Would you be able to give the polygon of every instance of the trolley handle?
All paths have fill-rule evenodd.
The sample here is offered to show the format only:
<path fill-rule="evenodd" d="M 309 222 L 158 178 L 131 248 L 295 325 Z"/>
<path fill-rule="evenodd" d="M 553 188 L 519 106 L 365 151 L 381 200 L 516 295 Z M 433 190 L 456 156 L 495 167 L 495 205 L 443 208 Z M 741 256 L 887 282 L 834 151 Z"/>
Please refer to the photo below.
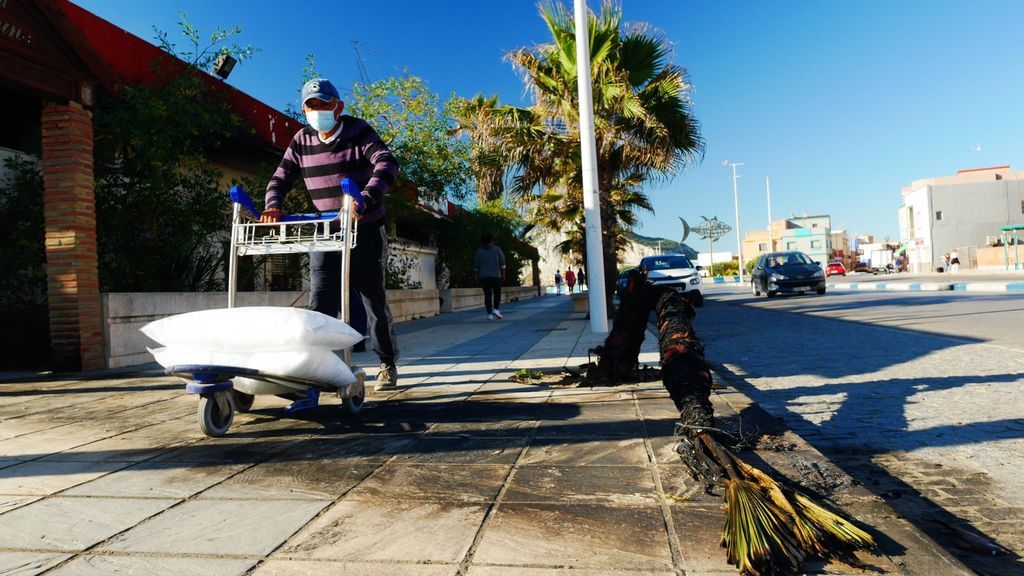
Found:
<path fill-rule="evenodd" d="M 365 201 L 361 193 L 352 181 L 351 179 L 346 177 L 341 181 L 341 187 L 343 195 L 346 195 L 352 197 L 357 206 L 357 213 L 362 213 L 365 208 Z"/>
<path fill-rule="evenodd" d="M 259 220 L 260 214 L 252 200 L 242 187 L 239 185 L 235 185 L 230 189 L 229 194 L 232 202 L 239 205 L 248 212 L 250 217 L 255 220 Z"/>

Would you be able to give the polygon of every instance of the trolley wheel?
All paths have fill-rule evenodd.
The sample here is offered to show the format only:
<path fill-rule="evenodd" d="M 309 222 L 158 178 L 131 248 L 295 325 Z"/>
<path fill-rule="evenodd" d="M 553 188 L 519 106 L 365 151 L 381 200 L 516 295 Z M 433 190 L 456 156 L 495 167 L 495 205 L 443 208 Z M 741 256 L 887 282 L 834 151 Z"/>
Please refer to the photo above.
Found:
<path fill-rule="evenodd" d="M 232 424 L 234 413 L 233 396 L 228 390 L 211 394 L 201 394 L 200 396 L 197 415 L 200 427 L 204 434 L 211 437 L 219 437 L 224 435 Z"/>
<path fill-rule="evenodd" d="M 363 408 L 365 400 L 365 388 L 358 384 L 355 385 L 360 387 L 359 388 L 358 392 L 354 395 L 342 398 L 342 408 L 345 413 L 351 415 L 358 414 Z"/>
<path fill-rule="evenodd" d="M 248 412 L 252 407 L 255 399 L 254 395 L 249 394 L 236 390 L 232 390 L 231 393 L 233 398 L 235 410 L 241 413 Z"/>

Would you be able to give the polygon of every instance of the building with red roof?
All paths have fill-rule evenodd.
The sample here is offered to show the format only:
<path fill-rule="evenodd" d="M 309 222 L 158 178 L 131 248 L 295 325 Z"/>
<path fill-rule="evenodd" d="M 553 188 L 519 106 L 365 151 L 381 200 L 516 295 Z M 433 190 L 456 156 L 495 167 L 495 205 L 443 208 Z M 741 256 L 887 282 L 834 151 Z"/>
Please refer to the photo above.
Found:
<path fill-rule="evenodd" d="M 53 367 L 57 370 L 95 369 L 104 367 L 102 303 L 98 280 L 93 164 L 93 133 L 92 110 L 100 98 L 116 97 L 123 86 L 157 81 L 151 65 L 160 57 L 162 66 L 189 66 L 150 43 L 65 0 L 0 0 L 0 101 L 5 109 L 0 119 L 0 158 L 23 154 L 38 159 L 43 177 L 49 339 Z M 300 124 L 283 113 L 230 86 L 211 74 L 202 74 L 212 89 L 225 95 L 233 111 L 251 128 L 229 155 L 211 159 L 226 175 L 253 174 L 258 163 L 276 162 Z"/>

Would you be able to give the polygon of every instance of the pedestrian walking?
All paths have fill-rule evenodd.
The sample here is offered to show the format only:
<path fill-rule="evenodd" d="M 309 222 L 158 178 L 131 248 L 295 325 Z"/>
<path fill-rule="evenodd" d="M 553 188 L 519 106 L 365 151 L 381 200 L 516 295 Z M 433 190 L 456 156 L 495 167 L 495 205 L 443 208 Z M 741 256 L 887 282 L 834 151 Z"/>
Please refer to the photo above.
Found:
<path fill-rule="evenodd" d="M 285 197 L 301 175 L 316 209 L 323 212 L 339 210 L 341 205 L 341 181 L 349 177 L 361 191 L 357 203 L 356 218 L 359 223 L 355 248 L 351 252 L 350 285 L 361 297 L 367 313 L 367 323 L 372 347 L 381 361 L 375 390 L 387 390 L 396 388 L 398 376 L 395 363 L 399 356 L 392 316 L 385 289 L 385 267 L 388 257 L 384 200 L 398 175 L 398 165 L 387 145 L 365 120 L 343 114 L 344 104 L 337 90 L 327 78 L 316 78 L 306 83 L 301 90 L 302 108 L 309 125 L 300 129 L 288 145 L 278 167 L 267 186 L 262 222 L 278 222 L 285 214 L 283 208 Z M 310 309 L 336 318 L 340 308 L 341 260 L 339 252 L 311 252 L 310 257 Z M 330 230 L 335 231 L 341 227 L 335 223 Z"/>
<path fill-rule="evenodd" d="M 945 253 L 943 257 L 944 259 L 944 264 L 945 266 L 943 270 L 946 272 L 950 272 L 950 255 L 949 253 Z"/>
<path fill-rule="evenodd" d="M 952 274 L 958 272 L 960 264 L 959 254 L 957 250 L 954 249 L 949 255 L 949 269 Z"/>
<path fill-rule="evenodd" d="M 581 293 L 585 284 L 586 286 L 586 276 L 582 267 L 580 267 L 576 275 L 577 282 L 580 288 Z"/>
<path fill-rule="evenodd" d="M 570 295 L 573 293 L 576 282 L 576 278 L 575 274 L 572 269 L 568 269 L 565 274 L 565 281 Z"/>
<path fill-rule="evenodd" d="M 561 287 L 562 283 L 562 276 L 560 270 L 556 270 L 554 278 L 555 286 L 556 290 L 556 294 L 560 294 Z"/>
<path fill-rule="evenodd" d="M 474 265 L 479 281 L 484 293 L 484 301 L 488 319 L 502 319 L 503 315 L 500 311 L 501 287 L 505 279 L 506 267 L 505 257 L 501 249 L 493 244 L 493 234 L 486 233 L 481 236 L 481 246 L 477 249 L 474 259 Z"/>

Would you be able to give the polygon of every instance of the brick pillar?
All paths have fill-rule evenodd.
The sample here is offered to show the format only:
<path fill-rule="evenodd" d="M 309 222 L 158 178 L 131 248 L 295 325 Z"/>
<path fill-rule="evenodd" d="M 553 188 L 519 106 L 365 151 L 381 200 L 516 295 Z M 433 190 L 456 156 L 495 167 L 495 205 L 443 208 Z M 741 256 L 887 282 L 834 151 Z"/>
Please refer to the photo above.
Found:
<path fill-rule="evenodd" d="M 102 329 L 102 305 L 98 282 L 94 188 L 92 114 L 77 102 L 61 103 L 46 102 L 42 112 L 42 167 L 44 186 L 45 241 L 47 263 L 50 334 L 54 369 L 60 371 L 100 369 L 105 366 Z"/>

